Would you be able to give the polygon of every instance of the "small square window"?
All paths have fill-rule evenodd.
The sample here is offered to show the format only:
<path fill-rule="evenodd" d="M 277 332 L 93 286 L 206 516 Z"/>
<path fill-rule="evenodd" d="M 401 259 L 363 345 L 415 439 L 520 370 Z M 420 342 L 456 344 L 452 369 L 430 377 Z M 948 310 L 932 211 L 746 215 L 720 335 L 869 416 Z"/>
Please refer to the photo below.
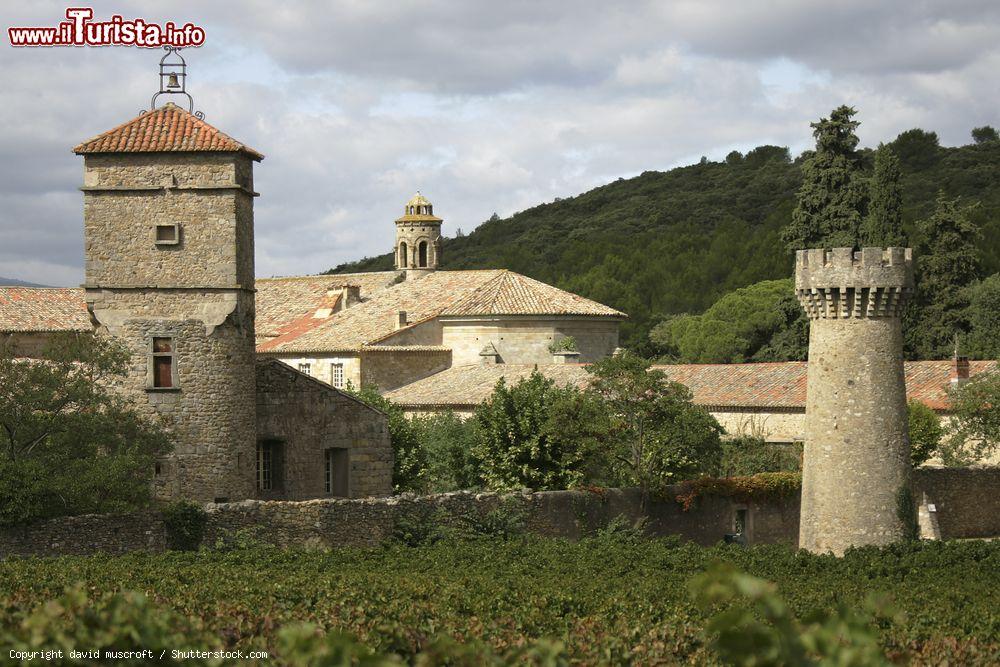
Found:
<path fill-rule="evenodd" d="M 158 245 L 176 245 L 179 243 L 180 229 L 180 225 L 176 223 L 171 224 L 157 224 L 155 227 L 155 243 Z"/>
<path fill-rule="evenodd" d="M 299 372 L 307 375 L 311 375 L 311 363 L 299 363 L 298 368 Z"/>

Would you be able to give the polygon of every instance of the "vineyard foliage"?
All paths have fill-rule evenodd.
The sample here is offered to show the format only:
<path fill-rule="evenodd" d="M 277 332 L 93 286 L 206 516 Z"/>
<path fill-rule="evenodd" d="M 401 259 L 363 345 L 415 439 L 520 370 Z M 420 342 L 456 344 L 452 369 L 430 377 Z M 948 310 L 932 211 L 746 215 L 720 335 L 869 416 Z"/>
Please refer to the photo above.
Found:
<path fill-rule="evenodd" d="M 450 539 L 413 548 L 397 544 L 368 550 L 298 551 L 263 547 L 195 552 L 9 560 L 0 563 L 0 643 L 22 651 L 40 647 L 268 650 L 273 664 L 588 664 L 718 663 L 721 656 L 748 665 L 753 654 L 740 646 L 742 628 L 775 656 L 804 655 L 808 662 L 826 654 L 838 664 L 873 664 L 873 650 L 891 661 L 918 664 L 994 664 L 1000 653 L 1000 613 L 995 602 L 1000 594 L 1000 543 L 975 541 L 917 543 L 853 550 L 841 558 L 813 555 L 782 546 L 704 548 L 670 539 L 641 539 L 627 531 L 606 531 L 578 542 L 527 537 Z"/>

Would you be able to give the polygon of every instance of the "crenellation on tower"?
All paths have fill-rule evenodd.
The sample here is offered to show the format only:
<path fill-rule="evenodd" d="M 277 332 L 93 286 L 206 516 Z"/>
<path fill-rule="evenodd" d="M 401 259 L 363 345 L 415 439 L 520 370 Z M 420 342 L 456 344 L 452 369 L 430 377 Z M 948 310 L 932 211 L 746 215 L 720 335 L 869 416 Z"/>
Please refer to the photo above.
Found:
<path fill-rule="evenodd" d="M 900 317 L 904 306 L 913 291 L 913 272 L 912 251 L 907 248 L 867 248 L 857 251 L 847 248 L 836 248 L 831 250 L 815 249 L 798 251 L 796 259 L 796 294 L 809 319 L 827 319 Z"/>
<path fill-rule="evenodd" d="M 898 490 L 908 484 L 910 467 L 905 388 L 903 370 L 901 316 L 913 288 L 913 269 L 911 249 L 893 248 L 845 248 L 800 250 L 796 255 L 796 294 L 810 321 L 803 483 L 799 546 L 811 551 L 841 553 L 851 546 L 888 544 L 903 537 L 903 525 L 897 513 Z"/>

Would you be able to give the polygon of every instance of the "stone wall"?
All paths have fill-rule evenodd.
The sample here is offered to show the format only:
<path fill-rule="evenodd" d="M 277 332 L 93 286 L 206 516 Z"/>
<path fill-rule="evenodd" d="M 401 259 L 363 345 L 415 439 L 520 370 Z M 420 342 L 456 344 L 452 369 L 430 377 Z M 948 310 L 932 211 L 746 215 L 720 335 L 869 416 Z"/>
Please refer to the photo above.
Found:
<path fill-rule="evenodd" d="M 503 512 L 521 512 L 529 530 L 542 535 L 574 539 L 587 535 L 621 516 L 629 523 L 645 518 L 648 532 L 658 536 L 675 535 L 707 546 L 734 532 L 737 510 L 746 509 L 746 536 L 749 543 L 796 543 L 799 529 L 799 499 L 743 504 L 721 497 L 700 497 L 688 512 L 669 497 L 680 491 L 676 487 L 666 500 L 648 500 L 645 507 L 639 490 L 563 491 L 527 493 L 512 495 L 456 493 L 422 497 L 410 496 L 354 499 L 321 499 L 297 502 L 249 500 L 233 503 L 207 505 L 209 519 L 203 544 L 210 545 L 243 529 L 253 534 L 255 538 L 282 546 L 327 547 L 378 545 L 390 537 L 400 520 L 417 521 L 430 518 L 483 517 L 504 504 Z M 96 552 L 159 551 L 165 549 L 166 535 L 162 520 L 152 511 L 128 515 L 82 516 L 54 520 L 23 528 L 0 531 L 0 556 L 27 554 L 50 555 Z M 968 469 L 931 469 L 914 472 L 914 486 L 922 515 L 926 515 L 926 502 L 935 502 L 936 536 L 925 524 L 924 537 L 932 539 L 1000 536 L 1000 468 Z"/>
<path fill-rule="evenodd" d="M 553 356 L 548 348 L 553 342 L 568 336 L 575 338 L 580 355 L 577 361 L 581 363 L 596 362 L 611 355 L 618 345 L 619 320 L 610 318 L 541 316 L 536 318 L 524 316 L 499 316 L 491 318 L 442 318 L 442 344 L 453 349 L 453 365 L 480 363 L 480 351 L 491 341 L 506 364 L 553 363 Z"/>
<path fill-rule="evenodd" d="M 257 366 L 257 439 L 281 442 L 281 477 L 279 487 L 263 496 L 292 500 L 338 496 L 336 489 L 326 490 L 326 450 L 347 450 L 348 478 L 347 497 L 387 496 L 392 490 L 393 457 L 385 415 L 350 396 L 315 379 L 297 372 L 277 360 L 259 362 Z"/>
<path fill-rule="evenodd" d="M 993 467 L 975 468 L 920 468 L 913 471 L 913 486 L 915 498 L 918 504 L 921 531 L 924 537 L 938 539 L 988 537 L 1000 537 L 1000 468 Z"/>
<path fill-rule="evenodd" d="M 450 350 L 438 351 L 395 351 L 363 352 L 361 364 L 361 386 L 375 386 L 381 391 L 389 391 L 427 377 L 450 367 L 452 355 Z"/>

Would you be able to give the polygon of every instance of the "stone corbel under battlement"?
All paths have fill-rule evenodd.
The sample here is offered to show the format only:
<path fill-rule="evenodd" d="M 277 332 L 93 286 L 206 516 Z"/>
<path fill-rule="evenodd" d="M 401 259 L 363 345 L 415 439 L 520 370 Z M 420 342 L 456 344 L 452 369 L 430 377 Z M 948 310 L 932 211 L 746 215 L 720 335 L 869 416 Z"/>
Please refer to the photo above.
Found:
<path fill-rule="evenodd" d="M 134 320 L 185 321 L 193 320 L 200 321 L 205 327 L 205 336 L 211 336 L 214 332 L 215 328 L 222 324 L 237 308 L 239 304 L 238 293 L 225 293 L 218 295 L 218 300 L 194 304 L 189 307 L 168 314 L 153 312 L 138 314 L 132 310 L 114 302 L 112 295 L 103 291 L 93 293 L 87 292 L 87 307 L 92 319 L 96 325 L 106 327 L 111 335 L 121 335 L 126 322 Z"/>

